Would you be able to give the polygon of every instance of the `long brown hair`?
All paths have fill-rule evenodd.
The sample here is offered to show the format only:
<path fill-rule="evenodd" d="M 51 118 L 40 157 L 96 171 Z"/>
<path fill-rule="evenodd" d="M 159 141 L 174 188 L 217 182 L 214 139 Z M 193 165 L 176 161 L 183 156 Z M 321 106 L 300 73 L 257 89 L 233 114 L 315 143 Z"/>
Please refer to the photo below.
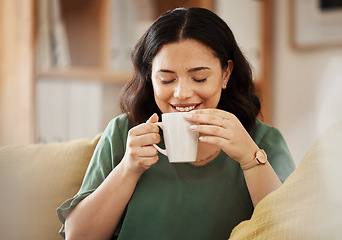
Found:
<path fill-rule="evenodd" d="M 260 111 L 260 103 L 259 98 L 255 94 L 251 68 L 238 46 L 231 30 L 223 20 L 211 11 L 201 8 L 191 8 L 187 9 L 180 8 L 169 11 L 157 19 L 136 44 L 132 54 L 132 60 L 134 67 L 134 75 L 131 81 L 127 83 L 123 90 L 120 100 L 120 104 L 122 112 L 127 114 L 131 122 L 136 125 L 146 121 L 153 113 L 162 114 L 155 101 L 151 77 L 152 62 L 157 53 L 165 44 L 177 42 L 183 39 L 193 39 L 199 41 L 208 46 L 212 49 L 215 55 L 220 61 L 222 69 L 226 69 L 229 59 L 233 61 L 234 67 L 228 82 L 227 88 L 222 90 L 221 98 L 217 108 L 233 113 L 240 121 L 248 131 L 255 125 L 256 118 Z"/>

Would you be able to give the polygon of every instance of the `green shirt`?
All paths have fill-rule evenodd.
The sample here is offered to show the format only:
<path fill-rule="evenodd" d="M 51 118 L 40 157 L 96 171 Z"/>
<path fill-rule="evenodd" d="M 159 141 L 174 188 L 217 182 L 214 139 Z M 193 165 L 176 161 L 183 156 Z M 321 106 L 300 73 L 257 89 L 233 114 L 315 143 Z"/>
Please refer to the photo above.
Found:
<path fill-rule="evenodd" d="M 171 240 L 191 239 L 202 240 L 215 239 L 227 239 L 235 226 L 242 221 L 250 218 L 254 208 L 245 181 L 243 173 L 238 163 L 222 152 L 211 162 L 203 166 L 195 166 L 189 163 L 179 163 L 171 164 L 164 155 L 159 154 L 159 161 L 142 174 L 138 182 L 113 239 L 156 239 Z M 121 115 L 111 121 L 102 136 L 96 148 L 79 191 L 73 198 L 66 201 L 56 210 L 59 218 L 63 224 L 66 217 L 79 202 L 93 192 L 104 180 L 116 165 L 120 162 L 124 155 L 126 146 L 127 135 L 131 125 L 125 115 Z M 258 146 L 266 151 L 270 163 L 281 180 L 283 182 L 295 168 L 294 164 L 285 141 L 280 132 L 276 129 L 257 120 L 256 125 L 250 134 Z M 64 225 L 60 233 L 64 237 Z M 163 141 L 159 145 L 163 147 Z"/>

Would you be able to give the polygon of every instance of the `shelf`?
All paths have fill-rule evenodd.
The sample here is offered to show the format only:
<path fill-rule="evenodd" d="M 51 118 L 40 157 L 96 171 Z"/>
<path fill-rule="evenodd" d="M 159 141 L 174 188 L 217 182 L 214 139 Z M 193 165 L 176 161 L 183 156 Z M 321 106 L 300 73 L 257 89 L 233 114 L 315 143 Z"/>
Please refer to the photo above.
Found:
<path fill-rule="evenodd" d="M 132 77 L 132 73 L 126 70 L 104 70 L 100 68 L 78 68 L 74 67 L 71 69 L 57 69 L 41 70 L 36 73 L 38 78 L 46 78 L 69 79 L 92 80 L 100 81 L 107 83 L 120 83 L 122 84 L 128 82 Z"/>
<path fill-rule="evenodd" d="M 53 67 L 47 69 L 38 67 L 35 75 L 39 78 L 64 79 L 97 80 L 97 81 L 113 83 L 124 83 L 129 81 L 133 73 L 129 70 L 114 70 L 110 69 L 111 64 L 110 59 L 111 50 L 110 49 L 110 7 L 112 2 L 109 0 L 60 0 L 61 6 L 60 5 L 61 19 L 59 20 L 65 27 L 66 37 L 70 58 L 70 67 L 66 68 Z M 181 6 L 185 7 L 196 6 L 211 8 L 213 7 L 213 0 L 176 0 L 173 2 L 164 2 L 155 0 L 151 0 L 157 9 L 156 17 L 167 10 L 173 8 Z"/>
<path fill-rule="evenodd" d="M 72 0 L 74 1 L 66 0 L 61 0 L 61 10 L 65 25 L 68 41 L 72 67 L 100 67 L 107 66 L 108 62 L 109 47 L 108 46 L 109 34 L 108 36 L 109 12 L 108 7 L 111 1 L 107 0 L 103 0 L 99 1 L 95 0 Z"/>

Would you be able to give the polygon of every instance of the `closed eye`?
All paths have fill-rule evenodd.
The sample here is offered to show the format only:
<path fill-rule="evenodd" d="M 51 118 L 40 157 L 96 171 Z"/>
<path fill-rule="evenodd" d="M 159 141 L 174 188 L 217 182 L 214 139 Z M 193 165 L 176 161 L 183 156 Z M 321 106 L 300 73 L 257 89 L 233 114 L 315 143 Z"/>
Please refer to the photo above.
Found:
<path fill-rule="evenodd" d="M 175 81 L 176 79 L 165 80 L 161 79 L 161 83 L 164 84 L 169 84 Z"/>
<path fill-rule="evenodd" d="M 199 79 L 197 79 L 193 78 L 194 81 L 200 83 L 207 81 L 207 78 Z"/>

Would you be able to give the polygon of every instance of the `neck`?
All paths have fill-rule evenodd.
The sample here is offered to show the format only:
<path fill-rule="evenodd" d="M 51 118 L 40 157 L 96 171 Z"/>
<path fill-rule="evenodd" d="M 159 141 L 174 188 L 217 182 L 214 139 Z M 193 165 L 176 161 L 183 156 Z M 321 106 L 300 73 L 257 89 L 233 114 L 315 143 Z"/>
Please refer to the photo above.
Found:
<path fill-rule="evenodd" d="M 210 162 L 215 159 L 218 155 L 220 153 L 221 149 L 215 145 L 204 143 L 199 143 L 198 147 L 198 151 L 197 158 L 196 162 L 193 162 L 193 165 L 197 166 L 201 166 L 206 164 Z"/>

